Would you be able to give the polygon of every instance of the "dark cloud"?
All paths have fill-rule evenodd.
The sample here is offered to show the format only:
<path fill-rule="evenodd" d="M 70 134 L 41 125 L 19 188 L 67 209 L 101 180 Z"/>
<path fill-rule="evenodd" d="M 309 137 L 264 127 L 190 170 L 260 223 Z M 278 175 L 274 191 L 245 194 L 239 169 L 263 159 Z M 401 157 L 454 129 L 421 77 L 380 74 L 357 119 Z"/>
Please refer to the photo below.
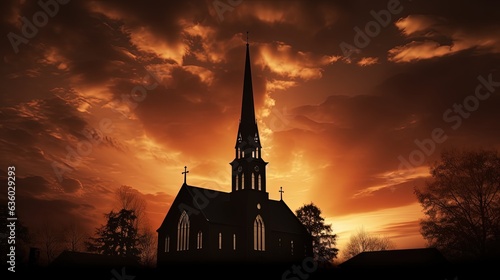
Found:
<path fill-rule="evenodd" d="M 50 193 L 54 191 L 54 189 L 48 181 L 44 177 L 40 176 L 34 176 L 22 177 L 16 176 L 16 194 L 23 196 L 35 196 L 42 195 Z M 7 177 L 2 176 L 2 180 L 5 185 L 7 185 Z"/>
<path fill-rule="evenodd" d="M 309 156 L 309 164 L 329 164 L 329 168 L 325 169 L 324 182 L 334 175 L 349 174 L 349 178 L 333 186 L 332 199 L 326 198 L 323 192 L 324 185 L 313 186 L 318 195 L 316 199 L 325 201 L 326 208 L 337 214 L 378 210 L 385 207 L 393 207 L 415 203 L 415 198 L 411 189 L 424 183 L 421 179 L 413 179 L 400 186 L 391 186 L 392 182 L 381 180 L 379 176 L 398 169 L 401 165 L 400 156 L 408 160 L 412 152 L 416 150 L 428 149 L 432 153 L 424 156 L 424 161 L 412 167 L 424 167 L 436 159 L 442 149 L 452 146 L 462 146 L 472 148 L 498 146 L 500 135 L 496 129 L 497 125 L 495 108 L 499 107 L 500 97 L 493 92 L 486 100 L 474 99 L 476 87 L 481 84 L 477 77 L 499 81 L 498 70 L 498 57 L 494 55 L 484 55 L 478 56 L 470 52 L 465 52 L 458 55 L 421 62 L 411 66 L 399 67 L 399 73 L 383 81 L 370 94 L 352 96 L 338 95 L 329 96 L 322 104 L 302 106 L 288 110 L 286 122 L 291 129 L 274 133 L 273 157 L 283 159 L 281 172 L 286 172 L 292 168 L 293 151 L 306 151 Z M 443 117 L 444 113 L 455 108 L 455 103 L 464 106 L 466 98 L 478 100 L 478 107 L 468 113 L 468 118 L 462 117 L 458 126 L 458 113 L 453 112 L 448 118 Z M 386 187 L 365 197 L 351 198 L 358 191 L 378 185 Z M 434 129 L 441 129 L 446 140 L 442 143 L 430 142 Z M 426 146 L 422 148 L 424 141 Z"/>
<path fill-rule="evenodd" d="M 471 146 L 500 147 L 498 124 L 499 88 L 466 117 L 458 120 L 456 111 L 446 120 L 442 114 L 471 99 L 479 82 L 478 77 L 500 81 L 498 46 L 499 19 L 497 1 L 462 2 L 400 1 L 402 9 L 390 17 L 359 51 L 346 60 L 340 43 L 355 45 L 358 28 L 366 33 L 367 24 L 374 24 L 393 1 L 243 1 L 219 17 L 212 1 L 114 1 L 71 1 L 59 9 L 16 53 L 6 36 L 0 46 L 3 65 L 0 79 L 1 119 L 0 151 L 6 155 L 0 162 L 17 165 L 21 211 L 33 224 L 47 217 L 58 223 L 67 220 L 83 220 L 90 228 L 96 226 L 111 207 L 114 187 L 130 183 L 146 199 L 152 224 L 162 219 L 170 206 L 178 180 L 165 175 L 191 162 L 193 179 L 198 177 L 204 186 L 224 189 L 221 183 L 229 170 L 240 112 L 245 48 L 245 32 L 249 31 L 254 93 L 265 152 L 270 163 L 269 181 L 278 184 L 281 179 L 290 185 L 286 194 L 300 202 L 304 193 L 313 198 L 328 216 L 367 212 L 410 205 L 416 201 L 412 192 L 413 187 L 424 183 L 423 173 L 408 177 L 390 178 L 388 174 L 398 169 L 400 156 L 406 158 L 419 147 L 416 141 L 428 140 L 435 128 L 442 128 L 448 138 L 437 146 L 419 167 L 424 168 L 447 146 Z M 21 33 L 21 17 L 31 18 L 42 9 L 36 1 L 7 0 L 0 3 L 0 34 Z M 90 140 L 84 134 L 102 140 L 77 164 L 68 160 L 81 142 Z M 409 234 L 416 232 L 416 225 L 409 223 L 388 226 L 387 230 Z M 68 168 L 63 181 L 54 184 L 54 161 Z M 107 135 L 99 135 L 99 120 L 110 118 L 115 129 Z M 129 95 L 139 87 L 147 88 L 144 98 L 134 99 Z M 124 181 L 136 179 L 128 174 L 141 174 L 141 185 Z"/>
<path fill-rule="evenodd" d="M 170 147 L 182 151 L 188 156 L 195 155 L 199 158 L 211 158 L 220 154 L 231 152 L 225 150 L 233 145 L 236 135 L 241 103 L 244 57 L 243 43 L 237 51 L 233 51 L 230 55 L 234 60 L 228 70 L 216 73 L 212 86 L 208 88 L 199 76 L 180 68 L 176 68 L 172 73 L 173 84 L 165 87 L 160 86 L 148 92 L 144 100 L 138 103 L 135 112 L 150 135 Z M 252 70 L 254 77 L 253 82 L 256 106 L 262 106 L 264 95 L 264 79 L 259 75 L 260 71 L 255 66 Z M 219 143 L 206 150 L 206 145 L 211 145 L 215 142 Z M 170 110 L 165 110 L 166 106 Z"/>
<path fill-rule="evenodd" d="M 72 221 L 77 223 L 90 232 L 94 230 L 103 219 L 102 217 L 98 217 L 93 213 L 95 209 L 89 209 L 87 206 L 61 199 L 48 200 L 44 199 L 39 199 L 31 197 L 21 197 L 18 199 L 24 203 L 17 203 L 18 216 L 23 219 L 24 223 L 31 229 L 36 229 L 44 226 L 44 224 L 59 226 L 67 225 Z"/>
<path fill-rule="evenodd" d="M 5 118 L 4 126 L 18 132 L 13 135 L 5 134 L 13 141 L 36 141 L 39 134 L 61 130 L 68 134 L 78 138 L 84 137 L 80 133 L 88 124 L 81 113 L 76 108 L 77 104 L 70 100 L 66 100 L 58 96 L 22 103 L 14 107 L 8 107 L 4 109 L 2 113 Z M 20 133 L 23 135 L 15 136 Z"/>
<path fill-rule="evenodd" d="M 82 189 L 83 187 L 80 181 L 76 179 L 70 178 L 64 178 L 60 184 L 63 189 L 64 192 L 68 193 L 72 193 L 77 192 L 77 191 Z"/>

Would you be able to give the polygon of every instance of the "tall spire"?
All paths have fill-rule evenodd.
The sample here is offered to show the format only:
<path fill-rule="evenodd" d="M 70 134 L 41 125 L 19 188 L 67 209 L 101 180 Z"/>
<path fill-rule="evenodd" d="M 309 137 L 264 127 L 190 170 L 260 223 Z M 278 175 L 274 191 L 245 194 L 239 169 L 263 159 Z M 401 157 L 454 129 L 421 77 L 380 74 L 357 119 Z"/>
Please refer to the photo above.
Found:
<path fill-rule="evenodd" d="M 244 73 L 243 90 L 241 113 L 240 121 L 238 131 L 238 137 L 236 143 L 236 147 L 243 149 L 248 148 L 242 146 L 242 144 L 253 145 L 251 146 L 261 148 L 257 124 L 255 114 L 253 92 L 252 82 L 251 67 L 248 38 L 247 37 L 246 50 L 246 56 Z M 247 34 L 248 37 L 248 31 Z"/>
<path fill-rule="evenodd" d="M 235 158 L 231 163 L 233 171 L 232 188 L 233 191 L 246 190 L 255 190 L 266 193 L 266 174 L 265 170 L 267 162 L 264 161 L 261 156 L 261 144 L 255 114 L 253 93 L 250 56 L 248 38 L 248 33 L 247 31 L 246 54 L 244 73 L 242 103 L 241 114 L 235 148 Z"/>
<path fill-rule="evenodd" d="M 248 126 L 253 126 L 255 123 L 255 130 L 257 129 L 256 124 L 254 105 L 253 92 L 252 82 L 251 67 L 248 38 L 248 32 L 247 32 L 246 55 L 245 66 L 244 79 L 243 90 L 242 107 L 241 112 L 240 127 L 241 129 L 241 125 Z M 255 135 L 251 135 L 252 137 Z"/>

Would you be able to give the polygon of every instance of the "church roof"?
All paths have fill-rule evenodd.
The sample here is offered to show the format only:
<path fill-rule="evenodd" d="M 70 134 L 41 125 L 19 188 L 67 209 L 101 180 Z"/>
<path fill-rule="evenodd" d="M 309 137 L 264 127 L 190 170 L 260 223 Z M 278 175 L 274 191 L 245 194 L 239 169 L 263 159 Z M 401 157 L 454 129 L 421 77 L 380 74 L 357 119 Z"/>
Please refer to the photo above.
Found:
<path fill-rule="evenodd" d="M 244 224 L 239 218 L 237 209 L 234 209 L 237 204 L 231 202 L 231 193 L 203 188 L 184 184 L 176 198 L 184 197 L 187 193 L 188 199 L 183 199 L 183 203 L 189 202 L 188 206 L 198 211 L 197 214 L 202 215 L 210 223 L 239 226 Z M 267 218 L 269 222 L 265 224 L 272 231 L 286 232 L 290 233 L 303 234 L 305 229 L 292 210 L 286 204 L 283 200 L 267 200 Z M 200 194 L 209 194 L 210 198 L 203 200 L 200 199 Z M 166 218 L 160 227 L 166 226 Z M 174 202 L 173 206 L 177 203 Z"/>

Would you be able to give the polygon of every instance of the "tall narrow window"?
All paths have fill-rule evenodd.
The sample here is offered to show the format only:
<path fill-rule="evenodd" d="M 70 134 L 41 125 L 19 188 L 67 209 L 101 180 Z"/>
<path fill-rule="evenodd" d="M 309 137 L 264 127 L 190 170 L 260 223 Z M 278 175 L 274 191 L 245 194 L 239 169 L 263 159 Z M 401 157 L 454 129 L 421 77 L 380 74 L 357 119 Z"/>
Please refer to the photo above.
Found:
<path fill-rule="evenodd" d="M 244 174 L 242 174 L 241 179 L 241 184 L 240 188 L 243 189 L 245 189 L 245 183 Z"/>
<path fill-rule="evenodd" d="M 265 251 L 265 230 L 264 223 L 261 216 L 259 215 L 255 218 L 254 225 L 254 250 L 261 251 Z"/>
<path fill-rule="evenodd" d="M 233 234 L 233 250 L 236 250 L 236 234 Z"/>
<path fill-rule="evenodd" d="M 165 252 L 169 252 L 170 239 L 168 235 L 165 239 L 165 249 L 164 247 Z"/>
<path fill-rule="evenodd" d="M 202 233 L 200 230 L 197 235 L 197 249 L 202 249 L 202 239 L 203 241 Z"/>
<path fill-rule="evenodd" d="M 239 187 L 239 177 L 240 176 L 236 175 L 235 180 L 235 187 L 237 191 Z"/>
<path fill-rule="evenodd" d="M 256 189 L 256 185 L 254 184 L 256 184 L 255 175 L 256 174 L 252 173 L 252 183 L 251 181 L 252 186 L 251 184 L 252 189 Z"/>
<path fill-rule="evenodd" d="M 260 192 L 261 188 L 261 177 L 259 173 L 257 176 L 256 182 L 255 180 L 256 186 L 255 188 L 259 190 Z"/>
<path fill-rule="evenodd" d="M 218 243 L 219 241 L 218 245 L 219 243 L 218 248 L 221 249 L 222 249 L 222 233 L 219 233 L 218 238 Z"/>
<path fill-rule="evenodd" d="M 189 248 L 189 229 L 190 227 L 189 218 L 186 212 L 187 211 L 183 211 L 180 217 L 178 224 L 177 245 L 177 251 L 181 251 L 188 250 Z"/>
<path fill-rule="evenodd" d="M 295 254 L 294 253 L 294 244 L 293 239 L 290 244 L 291 248 L 291 255 Z"/>

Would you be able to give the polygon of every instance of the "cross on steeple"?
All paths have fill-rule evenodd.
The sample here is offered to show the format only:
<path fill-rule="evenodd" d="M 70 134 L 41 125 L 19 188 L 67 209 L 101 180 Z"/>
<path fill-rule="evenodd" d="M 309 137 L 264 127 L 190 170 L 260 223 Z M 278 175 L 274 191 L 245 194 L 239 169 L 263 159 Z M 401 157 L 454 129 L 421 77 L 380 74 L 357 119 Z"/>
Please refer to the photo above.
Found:
<path fill-rule="evenodd" d="M 262 158 L 262 148 L 260 140 L 258 127 L 255 113 L 251 69 L 251 64 L 249 46 L 248 33 L 247 31 L 246 52 L 243 77 L 243 90 L 241 108 L 241 113 L 235 145 L 235 159 L 230 163 L 233 171 L 231 183 L 232 192 L 249 189 L 258 190 L 260 196 L 263 193 L 267 195 L 266 188 L 266 167 L 267 163 Z"/>
<path fill-rule="evenodd" d="M 184 184 L 186 184 L 186 177 L 188 172 L 189 174 L 189 171 L 187 171 L 187 166 L 184 167 L 184 172 L 181 173 L 184 174 Z"/>
<path fill-rule="evenodd" d="M 284 192 L 282 189 L 282 188 L 281 186 L 279 191 L 280 193 L 280 200 L 282 200 L 282 196 Z"/>

